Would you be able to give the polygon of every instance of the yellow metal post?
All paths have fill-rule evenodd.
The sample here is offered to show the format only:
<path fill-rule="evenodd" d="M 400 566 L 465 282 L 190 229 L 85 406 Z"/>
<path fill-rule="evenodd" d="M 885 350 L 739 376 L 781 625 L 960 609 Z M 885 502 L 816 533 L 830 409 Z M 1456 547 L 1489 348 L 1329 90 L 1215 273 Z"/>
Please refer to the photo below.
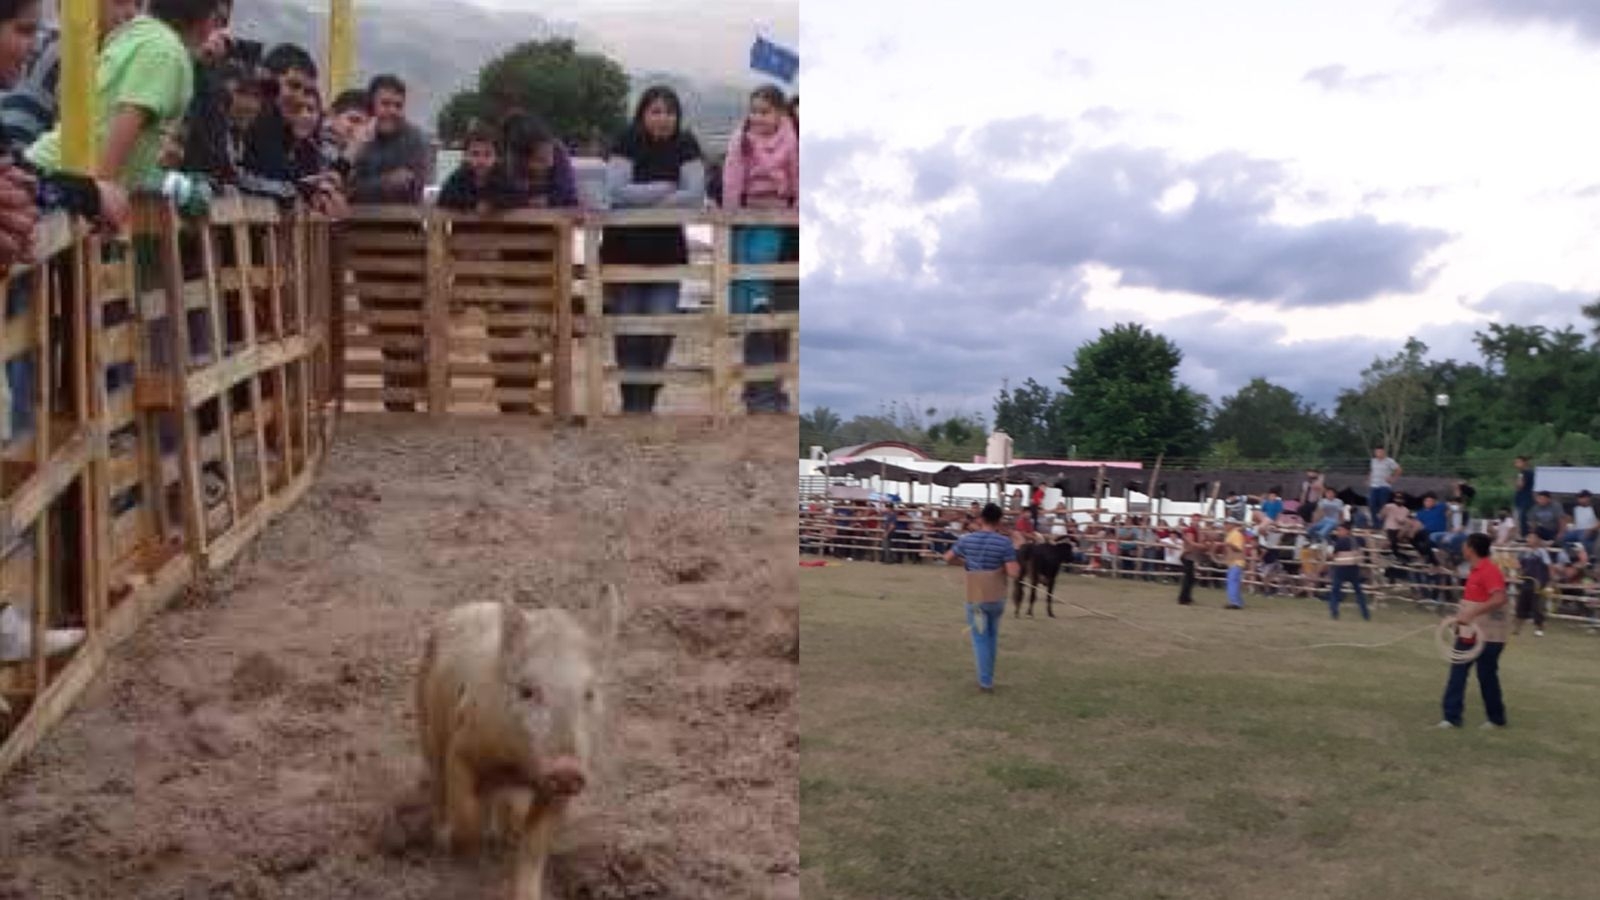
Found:
<path fill-rule="evenodd" d="M 330 100 L 340 92 L 350 87 L 355 74 L 356 51 L 355 40 L 354 0 L 330 0 L 329 37 L 328 96 Z"/>
<path fill-rule="evenodd" d="M 59 85 L 62 160 L 65 170 L 92 175 L 97 164 L 94 104 L 96 90 L 99 35 L 99 0 L 61 0 L 61 72 Z"/>

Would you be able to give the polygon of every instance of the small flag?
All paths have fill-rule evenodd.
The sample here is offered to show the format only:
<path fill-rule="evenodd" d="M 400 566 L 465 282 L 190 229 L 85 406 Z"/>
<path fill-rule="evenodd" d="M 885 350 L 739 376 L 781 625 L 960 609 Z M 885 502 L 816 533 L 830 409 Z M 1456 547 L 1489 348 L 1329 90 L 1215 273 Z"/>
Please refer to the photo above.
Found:
<path fill-rule="evenodd" d="M 799 60 L 797 53 L 758 36 L 750 51 L 750 67 L 754 70 L 769 74 L 787 83 L 792 83 L 798 72 Z"/>

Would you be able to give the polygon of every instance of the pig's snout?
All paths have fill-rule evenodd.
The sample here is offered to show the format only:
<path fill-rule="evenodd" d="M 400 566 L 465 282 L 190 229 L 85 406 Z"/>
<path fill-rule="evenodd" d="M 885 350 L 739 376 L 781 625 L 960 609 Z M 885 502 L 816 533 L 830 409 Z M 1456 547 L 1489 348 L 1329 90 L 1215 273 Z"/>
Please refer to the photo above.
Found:
<path fill-rule="evenodd" d="M 545 768 L 542 781 L 543 791 L 554 797 L 568 797 L 580 794 L 585 787 L 587 780 L 582 763 L 576 757 L 564 756 L 553 759 Z"/>

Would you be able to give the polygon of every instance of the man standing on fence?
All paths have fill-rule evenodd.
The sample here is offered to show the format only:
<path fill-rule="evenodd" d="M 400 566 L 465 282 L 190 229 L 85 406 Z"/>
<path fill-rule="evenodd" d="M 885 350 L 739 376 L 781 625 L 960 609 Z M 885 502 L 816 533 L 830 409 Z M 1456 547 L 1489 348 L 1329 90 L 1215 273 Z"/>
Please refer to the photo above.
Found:
<path fill-rule="evenodd" d="M 991 503 L 984 508 L 976 531 L 964 534 L 944 557 L 952 565 L 957 558 L 964 560 L 966 575 L 966 614 L 972 637 L 980 691 L 992 693 L 997 647 L 997 629 L 1005 611 L 1007 580 L 1020 577 L 1020 568 L 1012 542 L 996 532 L 1004 514 L 1000 506 Z"/>
<path fill-rule="evenodd" d="M 1392 485 L 1393 479 L 1402 473 L 1401 465 L 1395 460 L 1387 457 L 1385 447 L 1375 447 L 1370 463 L 1369 490 L 1367 512 L 1373 523 L 1377 523 L 1378 517 L 1393 495 Z"/>
<path fill-rule="evenodd" d="M 1457 638 L 1456 650 L 1467 650 L 1476 639 L 1486 642 L 1481 653 L 1474 661 L 1452 664 L 1443 699 L 1443 719 L 1437 727 L 1445 729 L 1462 727 L 1467 682 L 1472 668 L 1476 664 L 1483 701 L 1488 721 L 1481 727 L 1498 728 L 1508 724 L 1498 674 L 1498 663 L 1507 639 L 1507 591 L 1504 576 L 1490 557 L 1492 545 L 1487 534 L 1476 533 L 1469 536 L 1464 549 L 1464 555 L 1471 569 L 1464 588 L 1457 618 L 1459 625 L 1475 625 L 1479 634 L 1474 638 Z"/>

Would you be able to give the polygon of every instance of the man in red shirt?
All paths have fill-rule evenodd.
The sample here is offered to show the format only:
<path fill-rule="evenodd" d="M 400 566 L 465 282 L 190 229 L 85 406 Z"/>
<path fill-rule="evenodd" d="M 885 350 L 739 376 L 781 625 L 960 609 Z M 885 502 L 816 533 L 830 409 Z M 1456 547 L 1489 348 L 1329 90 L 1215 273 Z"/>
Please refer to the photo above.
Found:
<path fill-rule="evenodd" d="M 1458 623 L 1475 625 L 1479 632 L 1475 639 L 1458 637 L 1456 647 L 1459 651 L 1470 648 L 1474 640 L 1483 640 L 1485 645 L 1480 656 L 1472 662 L 1452 664 L 1443 700 L 1444 717 L 1438 728 L 1461 728 L 1469 671 L 1475 663 L 1478 668 L 1478 678 L 1488 720 L 1482 728 L 1504 728 L 1507 722 L 1498 674 L 1498 661 L 1507 639 L 1508 622 L 1505 610 L 1507 603 L 1506 581 L 1498 566 L 1490 559 L 1491 543 L 1488 534 L 1476 533 L 1468 537 L 1462 553 L 1471 567 L 1457 616 Z"/>

